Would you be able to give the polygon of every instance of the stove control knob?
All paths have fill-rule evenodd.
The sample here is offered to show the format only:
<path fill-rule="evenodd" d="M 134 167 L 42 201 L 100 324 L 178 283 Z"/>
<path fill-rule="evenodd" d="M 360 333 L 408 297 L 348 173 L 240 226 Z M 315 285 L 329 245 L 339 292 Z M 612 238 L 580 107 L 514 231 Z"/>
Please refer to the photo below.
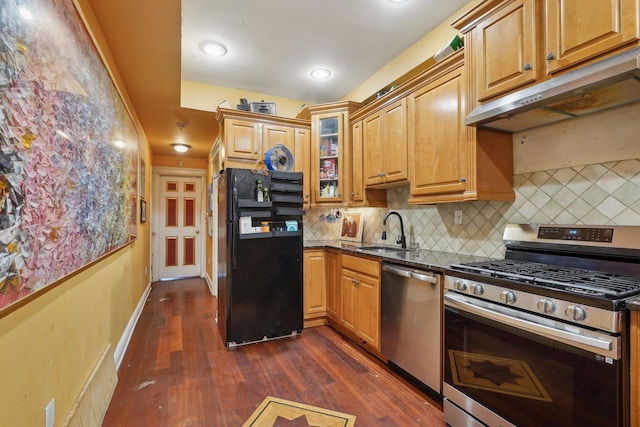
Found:
<path fill-rule="evenodd" d="M 483 286 L 481 284 L 477 284 L 473 283 L 475 284 L 471 284 L 470 288 L 470 292 L 474 295 L 479 296 L 483 294 L 484 292 Z"/>
<path fill-rule="evenodd" d="M 507 304 L 512 304 L 516 302 L 516 294 L 512 291 L 506 290 L 501 293 L 500 298 L 501 301 Z"/>
<path fill-rule="evenodd" d="M 540 311 L 544 313 L 549 314 L 553 313 L 556 309 L 555 304 L 552 300 L 545 298 L 543 298 L 538 301 L 537 307 Z"/>
<path fill-rule="evenodd" d="M 466 291 L 467 289 L 466 281 L 465 283 L 464 281 L 457 279 L 459 280 L 455 280 L 453 285 L 456 290 L 461 291 Z"/>
<path fill-rule="evenodd" d="M 581 321 L 586 319 L 586 312 L 582 307 L 573 305 L 569 305 L 565 310 L 565 315 L 571 319 L 575 321 Z"/>

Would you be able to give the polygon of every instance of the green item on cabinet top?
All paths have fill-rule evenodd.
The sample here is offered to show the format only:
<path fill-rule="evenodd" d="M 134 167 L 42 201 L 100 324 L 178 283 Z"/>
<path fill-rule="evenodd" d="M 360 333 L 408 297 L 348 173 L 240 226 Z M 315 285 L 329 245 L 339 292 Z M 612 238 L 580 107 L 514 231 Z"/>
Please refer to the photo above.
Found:
<path fill-rule="evenodd" d="M 436 62 L 440 62 L 441 61 L 453 53 L 461 48 L 464 44 L 462 39 L 457 34 L 449 43 L 441 48 L 433 57 Z"/>

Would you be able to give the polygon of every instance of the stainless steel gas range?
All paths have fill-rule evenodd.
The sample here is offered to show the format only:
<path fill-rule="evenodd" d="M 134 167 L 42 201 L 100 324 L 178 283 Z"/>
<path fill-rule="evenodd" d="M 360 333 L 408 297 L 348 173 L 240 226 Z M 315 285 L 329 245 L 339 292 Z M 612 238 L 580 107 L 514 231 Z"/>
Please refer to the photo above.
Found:
<path fill-rule="evenodd" d="M 450 426 L 629 426 L 629 356 L 627 299 L 640 294 L 640 227 L 618 226 L 510 225 L 506 226 L 504 234 L 506 249 L 505 259 L 453 265 L 445 277 L 444 372 L 443 390 L 445 419 Z"/>

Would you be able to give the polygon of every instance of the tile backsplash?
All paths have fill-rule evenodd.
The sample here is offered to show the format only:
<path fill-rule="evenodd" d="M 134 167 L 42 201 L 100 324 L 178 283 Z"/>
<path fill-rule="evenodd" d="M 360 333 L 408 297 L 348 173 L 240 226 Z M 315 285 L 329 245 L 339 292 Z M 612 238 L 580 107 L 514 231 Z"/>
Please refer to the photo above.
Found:
<path fill-rule="evenodd" d="M 479 201 L 475 202 L 448 203 L 436 205 L 408 205 L 409 188 L 406 186 L 387 190 L 388 209 L 376 208 L 347 209 L 362 212 L 364 219 L 363 241 L 393 245 L 400 234 L 400 226 L 397 216 L 390 217 L 387 223 L 387 241 L 381 239 L 383 218 L 390 209 L 402 214 L 408 245 L 417 244 L 423 249 L 499 258 L 504 256 L 502 237 L 505 224 L 514 223 L 611 225 L 640 225 L 640 159 L 627 160 L 518 174 L 513 177 L 517 200 L 513 202 Z M 308 240 L 328 240 L 340 238 L 340 222 L 331 223 L 320 221 L 320 216 L 330 214 L 331 208 L 312 208 L 307 211 L 304 222 L 304 238 Z M 457 209 L 462 211 L 463 220 L 461 225 L 454 224 L 454 213 Z"/>

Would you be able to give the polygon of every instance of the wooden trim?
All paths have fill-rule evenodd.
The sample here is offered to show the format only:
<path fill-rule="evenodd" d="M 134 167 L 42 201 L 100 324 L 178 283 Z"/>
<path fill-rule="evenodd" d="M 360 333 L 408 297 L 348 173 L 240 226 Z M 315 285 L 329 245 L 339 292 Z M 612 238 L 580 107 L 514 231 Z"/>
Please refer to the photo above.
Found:
<path fill-rule="evenodd" d="M 353 122 L 381 109 L 407 96 L 412 92 L 456 68 L 462 65 L 458 63 L 464 61 L 464 48 L 457 51 L 452 55 L 441 62 L 432 64 L 432 66 L 424 70 L 420 73 L 416 75 L 391 92 L 372 102 L 364 106 L 350 115 L 350 120 Z"/>
<path fill-rule="evenodd" d="M 327 319 L 325 316 L 318 318 L 307 319 L 304 319 L 303 324 L 303 328 L 308 328 L 322 326 L 327 324 Z"/>
<path fill-rule="evenodd" d="M 257 113 L 240 110 L 218 108 L 215 116 L 218 123 L 221 124 L 224 119 L 237 119 L 246 120 L 259 123 L 268 123 L 298 127 L 309 128 L 310 126 L 310 121 L 303 119 L 269 115 L 262 113 Z"/>
<path fill-rule="evenodd" d="M 475 7 L 469 10 L 452 22 L 451 26 L 465 34 L 472 30 L 480 22 L 486 19 L 490 15 L 513 2 L 514 0 L 509 1 L 501 0 L 488 0 L 482 2 Z"/>

